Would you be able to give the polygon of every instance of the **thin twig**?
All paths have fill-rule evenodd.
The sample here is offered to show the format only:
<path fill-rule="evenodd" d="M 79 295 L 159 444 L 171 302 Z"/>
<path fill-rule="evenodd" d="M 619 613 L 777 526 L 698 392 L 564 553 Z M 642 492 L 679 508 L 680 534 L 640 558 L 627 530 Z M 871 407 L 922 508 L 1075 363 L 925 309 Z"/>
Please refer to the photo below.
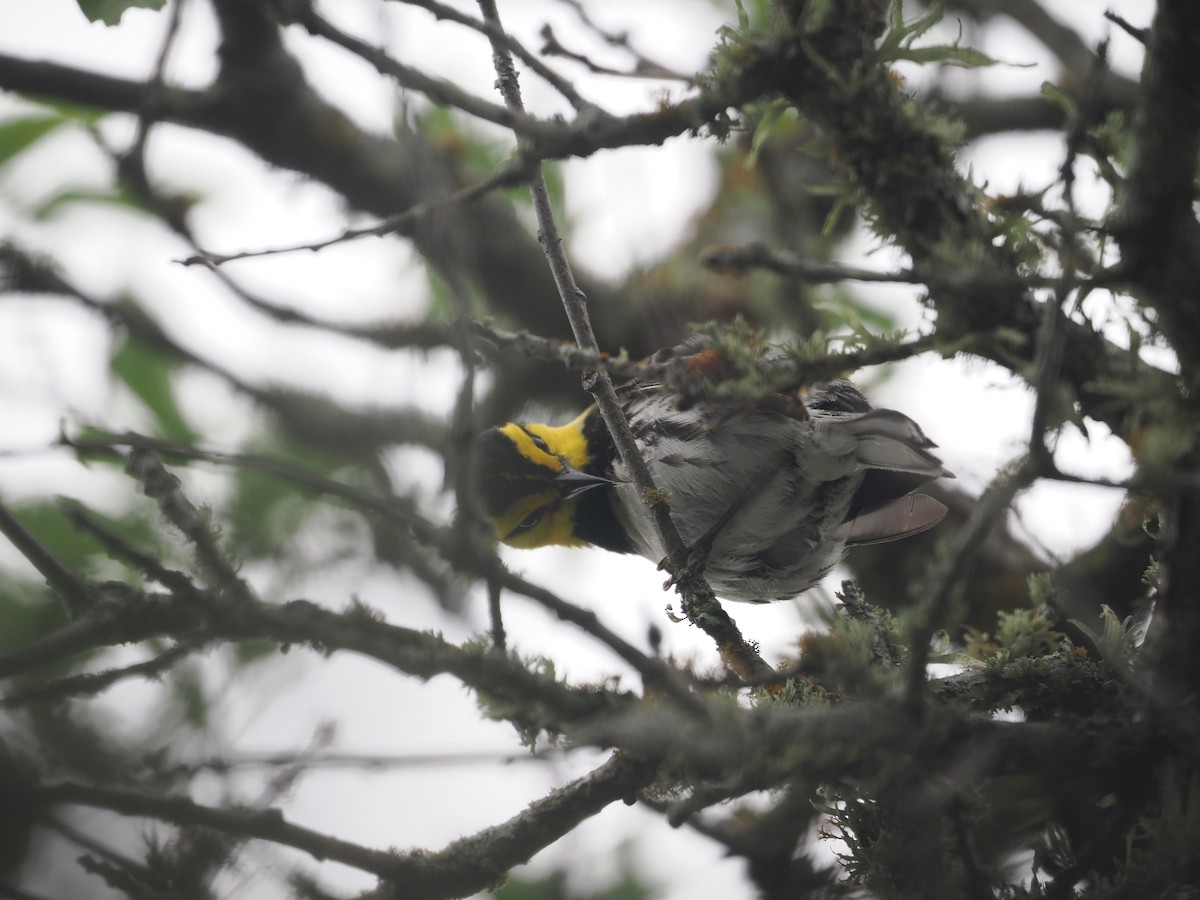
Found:
<path fill-rule="evenodd" d="M 198 594 L 198 589 L 185 574 L 169 567 L 156 555 L 135 546 L 101 523 L 83 504 L 71 499 L 61 499 L 58 504 L 60 511 L 73 527 L 85 532 L 98 541 L 110 555 L 128 562 L 144 575 L 172 591 L 183 596 Z"/>
<path fill-rule="evenodd" d="M 233 261 L 305 251 L 317 252 L 328 247 L 366 237 L 380 237 L 397 234 L 406 236 L 418 220 L 436 210 L 449 205 L 471 201 L 497 189 L 515 186 L 524 183 L 529 177 L 530 163 L 519 157 L 506 162 L 488 177 L 445 196 L 419 202 L 405 210 L 374 225 L 360 228 L 347 228 L 335 236 L 301 244 L 224 254 L 201 250 L 198 254 L 176 261 L 185 266 L 197 265 L 218 266 Z"/>
<path fill-rule="evenodd" d="M 315 769 L 336 769 L 341 768 L 371 770 L 414 767 L 468 766 L 501 764 L 542 763 L 563 757 L 563 751 L 551 748 L 537 753 L 525 751 L 517 753 L 487 752 L 445 752 L 383 755 L 378 754 L 338 753 L 304 754 L 295 751 L 263 754 L 247 754 L 232 758 L 215 757 L 187 762 L 177 762 L 162 767 L 163 777 L 191 777 L 201 772 L 210 772 L 221 775 L 248 769 L 270 769 L 297 765 Z"/>
<path fill-rule="evenodd" d="M 770 668 L 744 639 L 736 626 L 720 606 L 700 571 L 690 571 L 688 565 L 689 554 L 671 518 L 668 504 L 656 487 L 650 472 L 640 453 L 609 375 L 601 370 L 585 376 L 584 385 L 594 396 L 600 413 L 614 441 L 621 461 L 629 470 L 635 484 L 652 511 L 655 524 L 667 553 L 668 565 L 684 598 L 684 607 L 692 622 L 699 625 L 716 640 L 725 658 L 742 670 L 739 674 L 759 674 Z M 539 226 L 539 236 L 576 342 L 584 350 L 597 353 L 599 349 L 591 324 L 585 296 L 576 283 L 558 231 L 549 194 L 539 164 L 530 180 L 530 189 Z M 493 58 L 498 77 L 497 84 L 508 108 L 522 116 L 524 108 L 511 57 L 501 42 L 493 41 Z M 501 28 L 495 0 L 478 0 L 484 19 Z"/>
<path fill-rule="evenodd" d="M 489 617 L 491 624 L 490 633 L 494 648 L 501 653 L 507 652 L 506 633 L 503 621 L 501 601 L 501 586 L 497 581 L 491 580 L 487 583 Z"/>
<path fill-rule="evenodd" d="M 1060 221 L 1062 273 L 1058 279 L 1053 300 L 1045 301 L 1042 320 L 1036 337 L 1035 370 L 1033 381 L 1035 404 L 1030 426 L 1029 451 L 1031 464 L 1040 471 L 1052 472 L 1058 470 L 1053 455 L 1046 443 L 1051 405 L 1055 398 L 1066 342 L 1063 326 L 1067 298 L 1079 288 L 1075 276 L 1078 263 L 1085 255 L 1079 241 L 1077 209 L 1075 199 L 1075 164 L 1088 132 L 1098 98 L 1103 77 L 1107 70 L 1108 41 L 1102 41 L 1098 48 L 1082 94 L 1079 111 L 1067 136 L 1066 151 L 1059 171 L 1063 189 L 1064 210 Z"/>
<path fill-rule="evenodd" d="M 709 716 L 709 710 L 701 697 L 691 691 L 688 684 L 677 670 L 659 658 L 645 654 L 603 625 L 593 611 L 569 603 L 548 590 L 525 580 L 509 571 L 496 572 L 495 580 L 498 585 L 533 600 L 552 612 L 559 618 L 576 625 L 605 644 L 640 674 L 645 684 L 669 695 L 682 707 L 702 716 Z"/>
<path fill-rule="evenodd" d="M 592 70 L 608 74 L 615 74 L 636 77 L 665 79 L 693 83 L 695 77 L 677 72 L 662 64 L 650 59 L 633 48 L 627 31 L 612 32 L 602 27 L 591 18 L 585 5 L 577 0 L 560 0 L 573 9 L 583 24 L 608 45 L 625 51 L 635 60 L 635 67 L 632 73 L 615 72 L 601 68 Z M 568 53 L 572 57 L 591 67 L 590 61 Z M 544 47 L 542 53 L 552 53 L 551 49 Z"/>
<path fill-rule="evenodd" d="M 610 804 L 632 795 L 653 778 L 653 768 L 626 756 L 615 755 L 595 770 L 538 800 L 506 822 L 459 839 L 437 852 L 418 850 L 405 853 L 372 849 L 287 822 L 281 810 L 270 808 L 218 808 L 197 803 L 187 796 L 158 796 L 139 791 L 65 782 L 30 789 L 23 800 L 43 810 L 65 805 L 80 805 L 170 822 L 181 827 L 196 826 L 214 829 L 225 834 L 256 838 L 299 849 L 319 860 L 332 860 L 376 875 L 385 880 L 381 897 L 404 896 L 420 896 L 428 900 L 466 896 L 487 888 L 509 871 Z"/>
<path fill-rule="evenodd" d="M 926 285 L 933 289 L 996 291 L 1056 287 L 1061 279 L 1058 275 L 1017 274 L 1013 272 L 990 270 L 952 270 L 942 266 L 932 272 L 916 268 L 886 272 L 810 259 L 792 251 L 769 247 L 759 241 L 745 245 L 715 245 L 705 248 L 700 257 L 701 264 L 715 271 L 731 274 L 741 274 L 753 269 L 763 269 L 785 275 L 797 276 L 813 284 L 839 283 L 845 281 Z M 1082 284 L 1097 287 L 1108 286 L 1115 276 L 1099 273 Z"/>
<path fill-rule="evenodd" d="M 579 63 L 595 74 L 626 78 L 671 80 L 691 84 L 694 77 L 670 69 L 636 54 L 626 44 L 626 48 L 635 58 L 635 67 L 631 72 L 606 66 L 596 62 L 586 55 L 569 49 L 560 41 L 549 24 L 545 24 L 539 33 L 543 40 L 541 51 L 545 55 L 565 58 Z"/>
<path fill-rule="evenodd" d="M 221 547 L 209 518 L 196 507 L 187 496 L 178 477 L 167 470 L 155 453 L 135 446 L 129 452 L 126 463 L 126 471 L 142 484 L 145 494 L 156 502 L 162 517 L 180 531 L 193 549 L 199 568 L 210 580 L 213 586 L 240 600 L 251 599 L 254 595 L 252 589 L 239 575 Z"/>
<path fill-rule="evenodd" d="M 42 666 L 57 664 L 76 655 L 104 646 L 118 638 L 113 637 L 114 628 L 109 624 L 85 616 L 48 634 L 33 639 L 0 655 L 0 679 L 36 669 Z"/>
<path fill-rule="evenodd" d="M 474 18 L 435 0 L 399 0 L 409 5 L 419 7 L 433 14 L 437 19 L 451 21 L 481 33 L 502 43 L 536 74 L 557 90 L 577 111 L 582 112 L 596 107 L 580 95 L 572 82 L 550 69 L 520 42 L 501 29 L 497 29 L 494 23 Z"/>
<path fill-rule="evenodd" d="M 197 650 L 200 644 L 188 642 L 180 642 L 149 660 L 128 666 L 111 668 L 97 673 L 84 673 L 44 682 L 24 690 L 8 694 L 0 698 L 0 707 L 15 708 L 34 702 L 98 695 L 119 682 L 132 678 L 157 679 L 179 661 Z"/>
<path fill-rule="evenodd" d="M 312 4 L 294 4 L 297 22 L 311 34 L 324 39 L 358 56 L 373 66 L 382 74 L 390 77 L 403 87 L 420 92 L 439 105 L 460 109 L 475 118 L 522 132 L 537 124 L 537 119 L 488 101 L 467 92 L 448 81 L 433 77 L 413 67 L 403 64 L 382 50 L 339 29 L 317 13 Z"/>
<path fill-rule="evenodd" d="M 574 344 L 533 334 L 527 331 L 511 332 L 474 320 L 466 320 L 455 324 L 478 338 L 476 348 L 491 355 L 498 349 L 515 351 L 524 357 L 557 363 L 569 369 L 583 371 L 603 370 L 618 379 L 649 385 L 666 381 L 676 388 L 698 389 L 699 393 L 688 396 L 695 401 L 703 397 L 704 385 L 690 375 L 685 385 L 671 376 L 679 370 L 680 360 L 675 357 L 664 362 L 636 361 L 614 356 L 604 351 L 588 352 Z M 902 342 L 880 341 L 864 348 L 803 357 L 791 361 L 773 360 L 761 374 L 766 381 L 761 393 L 785 392 L 867 367 L 905 360 L 931 351 L 947 352 L 946 341 L 930 333 Z"/>
<path fill-rule="evenodd" d="M 108 810 L 131 816 L 151 817 L 182 826 L 197 826 L 215 829 L 225 834 L 259 838 L 305 851 L 317 859 L 329 859 L 387 878 L 401 869 L 400 858 L 389 852 L 371 849 L 289 823 L 279 809 L 218 808 L 202 805 L 184 796 L 159 796 L 130 789 L 105 787 L 69 782 L 61 782 L 30 790 L 27 800 L 37 808 L 46 809 L 67 805 L 79 805 Z"/>
<path fill-rule="evenodd" d="M 1148 28 L 1135 26 L 1111 9 L 1105 11 L 1104 17 L 1115 24 L 1141 44 L 1145 45 L 1148 40 L 1150 32 Z"/>
<path fill-rule="evenodd" d="M 286 461 L 257 454 L 227 453 L 130 433 L 94 436 L 86 440 L 63 437 L 61 442 L 81 452 L 115 452 L 117 447 L 127 447 L 176 459 L 202 461 L 245 468 L 288 480 L 325 495 L 345 500 L 363 509 L 374 512 L 410 529 L 416 539 L 466 567 L 468 571 L 537 602 L 563 620 L 574 624 L 602 642 L 640 674 L 647 683 L 658 685 L 675 696 L 680 702 L 699 710 L 696 699 L 671 668 L 661 661 L 642 652 L 601 624 L 595 613 L 572 605 L 546 589 L 526 581 L 508 570 L 494 554 L 478 555 L 451 530 L 441 529 L 423 520 L 406 497 L 385 497 L 347 485 Z M 176 584 L 171 570 L 163 568 L 146 573 L 186 597 L 188 592 Z M 127 548 L 115 547 L 123 555 Z M 183 516 L 174 509 L 170 515 Z M 88 519 L 79 519 L 86 527 Z"/>
<path fill-rule="evenodd" d="M 85 611 L 92 603 L 86 582 L 72 572 L 23 526 L 4 504 L 0 502 L 0 531 L 27 560 L 35 567 L 72 615 L 77 615 Z"/>
<path fill-rule="evenodd" d="M 996 519 L 1006 511 L 1017 493 L 1033 481 L 1038 475 L 1037 468 L 1025 459 L 1008 471 L 1004 471 L 993 481 L 975 506 L 970 517 L 937 569 L 926 591 L 923 603 L 907 643 L 909 648 L 905 681 L 905 698 L 910 707 L 917 708 L 924 696 L 927 680 L 927 667 L 930 655 L 930 641 L 935 631 L 942 626 L 951 604 L 957 596 Z"/>
<path fill-rule="evenodd" d="M 40 823 L 93 854 L 102 858 L 136 876 L 149 880 L 150 873 L 142 864 L 93 838 L 59 816 L 45 816 Z"/>

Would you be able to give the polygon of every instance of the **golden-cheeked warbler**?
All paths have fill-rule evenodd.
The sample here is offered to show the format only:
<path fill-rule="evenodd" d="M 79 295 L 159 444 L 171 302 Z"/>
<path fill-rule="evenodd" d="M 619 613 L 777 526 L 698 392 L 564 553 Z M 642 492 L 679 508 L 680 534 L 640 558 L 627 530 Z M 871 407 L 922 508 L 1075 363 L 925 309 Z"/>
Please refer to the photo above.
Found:
<path fill-rule="evenodd" d="M 625 415 L 657 487 L 667 494 L 673 519 L 684 543 L 707 552 L 704 574 L 718 597 L 759 603 L 793 596 L 815 585 L 843 556 L 847 547 L 904 538 L 940 523 L 947 509 L 931 496 L 912 493 L 935 478 L 953 476 L 929 450 L 935 446 L 912 419 L 892 409 L 874 409 L 851 382 L 837 381 L 812 389 L 802 405 L 791 396 L 757 403 L 699 401 L 688 406 L 656 384 L 632 384 L 621 389 Z M 513 547 L 593 546 L 661 561 L 665 553 L 651 513 L 621 460 L 597 408 L 593 406 L 563 426 L 511 422 L 483 433 L 477 447 L 482 502 L 498 539 Z"/>

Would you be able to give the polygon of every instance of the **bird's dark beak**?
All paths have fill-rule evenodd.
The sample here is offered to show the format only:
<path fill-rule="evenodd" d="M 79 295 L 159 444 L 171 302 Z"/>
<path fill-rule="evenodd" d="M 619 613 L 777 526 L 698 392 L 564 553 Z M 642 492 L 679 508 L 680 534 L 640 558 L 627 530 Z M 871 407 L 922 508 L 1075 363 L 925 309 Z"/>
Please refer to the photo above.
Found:
<path fill-rule="evenodd" d="M 595 487 L 614 484 L 611 480 L 603 477 L 589 474 L 567 465 L 561 472 L 554 476 L 554 484 L 563 500 L 569 499 Z"/>

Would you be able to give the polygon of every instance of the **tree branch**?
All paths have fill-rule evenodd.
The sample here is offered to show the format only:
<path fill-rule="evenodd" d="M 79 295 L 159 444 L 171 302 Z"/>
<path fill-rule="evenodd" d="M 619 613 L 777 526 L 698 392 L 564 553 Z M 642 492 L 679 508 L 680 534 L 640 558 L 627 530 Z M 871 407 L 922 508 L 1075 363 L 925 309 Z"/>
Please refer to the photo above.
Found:
<path fill-rule="evenodd" d="M 197 826 L 227 834 L 255 838 L 302 850 L 319 860 L 332 860 L 376 875 L 385 882 L 380 897 L 420 897 L 431 900 L 467 897 L 494 884 L 508 872 L 613 802 L 629 798 L 654 777 L 654 767 L 616 755 L 599 768 L 535 802 L 507 822 L 454 842 L 439 852 L 415 851 L 404 853 L 374 850 L 287 822 L 279 809 L 218 808 L 202 805 L 184 796 L 157 796 L 138 791 L 62 782 L 26 790 L 24 800 L 42 811 L 62 805 L 81 805 L 142 817 L 159 819 L 182 827 Z"/>
<path fill-rule="evenodd" d="M 720 606 L 700 571 L 688 567 L 689 551 L 682 541 L 671 517 L 668 503 L 655 485 L 648 467 L 642 457 L 608 373 L 600 370 L 585 376 L 585 386 L 596 400 L 598 409 L 615 444 L 621 461 L 629 471 L 645 503 L 650 507 L 656 527 L 667 553 L 668 565 L 684 599 L 684 608 L 691 621 L 705 630 L 716 642 L 725 660 L 741 675 L 752 677 L 762 676 L 770 668 L 742 636 L 735 623 Z M 599 349 L 591 324 L 586 297 L 576 283 L 562 245 L 544 178 L 538 168 L 529 184 L 539 225 L 539 236 L 577 345 L 583 350 L 594 353 Z M 511 58 L 499 42 L 492 44 L 499 88 L 510 108 L 521 112 L 523 106 Z M 484 18 L 500 28 L 495 0 L 479 0 Z"/>
<path fill-rule="evenodd" d="M 1122 250 L 1122 268 L 1143 303 L 1155 308 L 1163 330 L 1172 343 L 1193 396 L 1200 387 L 1200 259 L 1200 228 L 1194 212 L 1196 160 L 1200 154 L 1200 6 L 1187 0 L 1160 0 L 1151 33 L 1132 131 L 1133 144 L 1123 197 L 1112 229 Z"/>

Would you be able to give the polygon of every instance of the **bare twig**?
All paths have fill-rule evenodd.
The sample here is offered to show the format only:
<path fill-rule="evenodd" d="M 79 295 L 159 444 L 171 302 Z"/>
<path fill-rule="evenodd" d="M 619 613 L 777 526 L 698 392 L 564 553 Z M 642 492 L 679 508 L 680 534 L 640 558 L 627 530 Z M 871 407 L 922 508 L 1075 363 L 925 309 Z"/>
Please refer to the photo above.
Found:
<path fill-rule="evenodd" d="M 886 272 L 808 259 L 791 251 L 769 247 L 759 242 L 746 245 L 719 245 L 706 248 L 701 257 L 701 263 L 708 268 L 725 273 L 740 274 L 752 269 L 765 269 L 780 274 L 796 276 L 815 284 L 837 283 L 845 281 L 858 281 L 870 283 L 927 284 L 932 290 L 950 288 L 956 291 L 997 291 L 1057 287 L 1060 276 L 1046 276 L 994 270 L 952 270 L 942 265 L 926 270 L 915 268 Z M 1108 285 L 1116 275 L 1102 272 L 1086 283 L 1096 287 Z"/>
<path fill-rule="evenodd" d="M 153 127 L 160 120 L 166 89 L 165 79 L 167 66 L 176 43 L 186 0 L 176 0 L 171 6 L 166 29 L 152 73 L 145 86 L 137 116 L 137 125 L 134 138 L 125 154 L 115 154 L 118 170 L 127 183 L 136 191 L 149 196 L 153 194 L 149 187 L 150 183 L 145 164 L 146 146 Z M 178 232 L 184 227 L 184 218 L 180 206 L 165 202 L 152 202 L 150 207 Z M 93 138 L 108 150 L 98 129 L 92 126 Z M 152 200 L 161 200 L 156 194 Z"/>
<path fill-rule="evenodd" d="M 343 31 L 318 14 L 312 4 L 294 4 L 296 20 L 310 33 L 345 49 L 367 61 L 381 73 L 390 77 L 403 87 L 420 92 L 438 104 L 461 110 L 476 118 L 519 131 L 531 127 L 535 120 L 521 112 L 516 112 L 469 93 L 450 82 L 435 78 L 394 58 L 384 51 Z"/>
<path fill-rule="evenodd" d="M 476 338 L 476 347 L 491 347 L 518 352 L 525 357 L 557 363 L 571 370 L 584 371 L 603 370 L 620 379 L 652 382 L 660 380 L 668 367 L 662 364 L 631 360 L 602 351 L 584 348 L 577 344 L 540 336 L 527 331 L 512 332 L 472 319 L 460 321 L 457 326 Z"/>
<path fill-rule="evenodd" d="M 254 596 L 252 589 L 239 575 L 218 542 L 216 533 L 207 515 L 197 508 L 186 495 L 179 479 L 165 468 L 156 454 L 143 448 L 133 447 L 127 457 L 126 470 L 141 483 L 147 496 L 156 502 L 163 518 L 179 530 L 192 547 L 200 569 L 210 580 L 213 586 L 239 600 L 247 600 Z"/>
<path fill-rule="evenodd" d="M 187 642 L 180 642 L 149 660 L 128 666 L 111 668 L 97 673 L 86 673 L 43 682 L 27 689 L 8 694 L 0 698 L 0 706 L 8 708 L 20 707 L 30 703 L 76 697 L 94 696 L 122 681 L 133 678 L 157 679 L 182 659 L 196 651 L 200 645 Z"/>
<path fill-rule="evenodd" d="M 1104 17 L 1115 24 L 1140 43 L 1145 45 L 1149 36 L 1149 28 L 1135 26 L 1123 17 L 1110 9 L 1105 11 Z"/>
<path fill-rule="evenodd" d="M 142 453 L 150 452 L 174 459 L 203 461 L 245 468 L 288 480 L 325 495 L 341 499 L 412 529 L 414 537 L 491 582 L 533 600 L 562 619 L 579 627 L 612 649 L 614 653 L 637 671 L 647 682 L 671 693 L 681 702 L 699 711 L 698 702 L 675 672 L 660 660 L 646 655 L 604 626 L 593 612 L 579 608 L 557 597 L 553 592 L 524 580 L 510 571 L 492 554 L 481 556 L 471 553 L 453 533 L 424 521 L 405 497 L 385 497 L 344 484 L 283 460 L 257 454 L 226 453 L 129 433 L 117 435 L 103 435 L 84 440 L 61 438 L 64 444 L 85 453 L 112 452 L 118 447 L 129 447 Z M 196 590 L 182 575 L 160 566 L 144 570 L 149 575 L 183 596 Z M 203 524 L 171 506 L 171 514 L 193 530 Z M 95 523 L 85 517 L 76 521 L 100 537 Z M 130 548 L 112 546 L 115 551 L 129 559 Z M 141 567 L 143 561 L 136 553 L 132 560 Z"/>
<path fill-rule="evenodd" d="M 675 71 L 635 54 L 635 68 L 631 71 L 616 69 L 597 63 L 584 54 L 570 50 L 559 40 L 550 25 L 546 23 L 539 33 L 544 42 L 541 48 L 543 54 L 565 58 L 580 63 L 593 73 L 617 77 L 670 80 L 691 83 L 692 77 Z"/>
<path fill-rule="evenodd" d="M 759 674 L 769 667 L 742 637 L 736 626 L 720 606 L 700 571 L 688 571 L 688 549 L 683 543 L 670 516 L 668 503 L 664 502 L 642 457 L 607 372 L 601 370 L 585 377 L 585 386 L 595 397 L 599 411 L 613 439 L 622 462 L 629 469 L 634 482 L 652 510 L 655 523 L 667 552 L 670 571 L 679 578 L 679 586 L 689 618 L 714 637 L 726 658 L 744 670 L 738 674 Z M 598 352 L 598 345 L 592 329 L 585 296 L 578 287 L 562 246 L 545 181 L 539 166 L 530 180 L 530 188 L 539 225 L 539 236 L 577 344 L 586 351 Z M 501 42 L 493 42 L 493 57 L 498 76 L 498 85 L 508 107 L 516 113 L 523 114 L 523 104 L 511 58 Z M 501 28 L 495 0 L 478 0 L 484 18 Z"/>
<path fill-rule="evenodd" d="M 950 549 L 946 552 L 923 593 L 924 598 L 907 643 L 909 648 L 905 680 L 905 699 L 911 707 L 918 707 L 925 694 L 931 637 L 943 624 L 951 605 L 960 593 L 963 584 L 996 519 L 1005 512 L 1018 492 L 1031 483 L 1040 474 L 1027 458 L 995 478 L 978 503 Z"/>
<path fill-rule="evenodd" d="M 577 91 L 573 83 L 552 70 L 543 63 L 519 41 L 501 29 L 497 29 L 494 23 L 469 17 L 456 9 L 434 0 L 399 0 L 406 4 L 424 9 L 433 14 L 437 19 L 451 21 L 481 33 L 501 43 L 535 73 L 558 91 L 579 113 L 594 108 L 595 104 L 584 99 Z"/>
<path fill-rule="evenodd" d="M 604 626 L 594 612 L 571 604 L 549 591 L 506 571 L 497 575 L 495 580 L 498 585 L 533 600 L 552 612 L 559 618 L 577 625 L 609 647 L 641 675 L 646 685 L 667 693 L 682 707 L 698 715 L 707 716 L 709 711 L 703 700 L 689 690 L 689 685 L 678 671 L 661 659 L 646 655 Z"/>
<path fill-rule="evenodd" d="M 169 567 L 156 555 L 133 545 L 104 525 L 83 505 L 74 500 L 62 498 L 58 505 L 64 516 L 74 527 L 87 533 L 94 538 L 114 557 L 128 562 L 144 575 L 165 587 L 183 596 L 198 593 L 198 589 L 185 574 Z"/>
<path fill-rule="evenodd" d="M 596 68 L 585 58 L 570 53 L 559 45 L 559 49 L 565 51 L 560 55 L 566 55 L 589 66 L 592 70 L 605 74 L 625 75 L 631 77 L 654 78 L 679 81 L 691 83 L 694 77 L 677 72 L 662 64 L 648 58 L 633 47 L 626 31 L 612 32 L 602 27 L 590 16 L 586 7 L 578 0 L 560 0 L 566 5 L 571 7 L 584 25 L 608 45 L 624 50 L 635 60 L 635 67 L 633 72 L 628 73 L 616 71 L 602 67 Z M 554 49 L 543 47 L 543 53 L 553 53 Z M 541 33 L 548 39 L 549 26 Z"/>
<path fill-rule="evenodd" d="M 332 860 L 376 875 L 385 881 L 383 896 L 438 898 L 462 897 L 480 891 L 606 806 L 630 796 L 651 780 L 654 768 L 616 754 L 597 769 L 537 801 L 505 823 L 457 840 L 438 853 L 421 850 L 404 853 L 375 850 L 287 822 L 279 808 L 218 808 L 197 803 L 187 796 L 158 796 L 134 790 L 64 782 L 31 789 L 22 800 L 43 811 L 65 805 L 80 805 L 166 821 L 181 826 L 212 828 L 224 834 L 255 838 L 298 849 L 320 860 Z"/>
<path fill-rule="evenodd" d="M 384 877 L 392 875 L 400 866 L 400 859 L 389 852 L 374 850 L 289 823 L 279 809 L 218 808 L 202 805 L 184 796 L 158 796 L 130 789 L 103 787 L 70 782 L 61 782 L 30 790 L 26 801 L 43 810 L 66 805 L 79 805 L 109 810 L 132 816 L 149 816 L 183 826 L 197 826 L 215 829 L 226 834 L 258 838 L 305 851 L 317 859 L 330 859 Z"/>
<path fill-rule="evenodd" d="M 1059 380 L 1065 347 L 1064 310 L 1069 296 L 1077 290 L 1076 272 L 1080 261 L 1086 256 L 1079 242 L 1079 225 L 1075 197 L 1075 165 L 1098 100 L 1101 81 L 1107 70 L 1107 40 L 1098 46 L 1084 89 L 1078 113 L 1068 134 L 1066 150 L 1060 171 L 1065 209 L 1060 217 L 1060 230 L 1062 245 L 1060 256 L 1062 273 L 1055 288 L 1054 298 L 1045 301 L 1042 321 L 1037 333 L 1033 386 L 1035 394 L 1035 406 L 1031 419 L 1029 445 L 1030 462 L 1039 471 L 1049 472 L 1058 470 L 1053 455 L 1046 443 L 1050 412 Z"/>
<path fill-rule="evenodd" d="M 492 581 L 488 583 L 488 602 L 489 616 L 491 623 L 490 633 L 494 647 L 502 653 L 507 651 L 507 642 L 506 633 L 503 621 L 501 601 L 501 587 L 499 583 Z"/>
<path fill-rule="evenodd" d="M 336 236 L 302 244 L 225 254 L 202 250 L 197 254 L 177 261 L 184 266 L 197 265 L 218 266 L 232 261 L 305 251 L 317 252 L 328 247 L 365 237 L 381 237 L 394 234 L 407 235 L 417 220 L 440 208 L 451 204 L 468 202 L 484 195 L 491 191 L 523 183 L 529 178 L 529 162 L 518 157 L 502 165 L 488 178 L 467 186 L 445 197 L 423 201 L 372 226 L 346 229 Z"/>
<path fill-rule="evenodd" d="M 552 749 L 536 753 L 525 751 L 516 753 L 455 751 L 403 754 L 373 754 L 293 751 L 261 754 L 243 754 L 233 757 L 216 756 L 192 761 L 174 762 L 161 766 L 164 777 L 190 777 L 201 772 L 210 772 L 220 775 L 248 769 L 269 769 L 293 766 L 315 769 L 350 769 L 377 770 L 397 768 L 478 766 L 483 765 L 536 763 L 540 764 L 562 757 L 563 751 Z"/>
<path fill-rule="evenodd" d="M 41 574 L 50 588 L 57 594 L 67 610 L 73 615 L 79 615 L 91 605 L 91 599 L 86 582 L 75 575 L 26 529 L 4 504 L 0 503 L 0 531 L 13 545 Z"/>
<path fill-rule="evenodd" d="M 0 678 L 5 678 L 46 665 L 58 664 L 79 654 L 107 645 L 113 629 L 91 618 L 81 618 L 43 636 L 30 640 L 24 644 L 0 655 Z"/>

